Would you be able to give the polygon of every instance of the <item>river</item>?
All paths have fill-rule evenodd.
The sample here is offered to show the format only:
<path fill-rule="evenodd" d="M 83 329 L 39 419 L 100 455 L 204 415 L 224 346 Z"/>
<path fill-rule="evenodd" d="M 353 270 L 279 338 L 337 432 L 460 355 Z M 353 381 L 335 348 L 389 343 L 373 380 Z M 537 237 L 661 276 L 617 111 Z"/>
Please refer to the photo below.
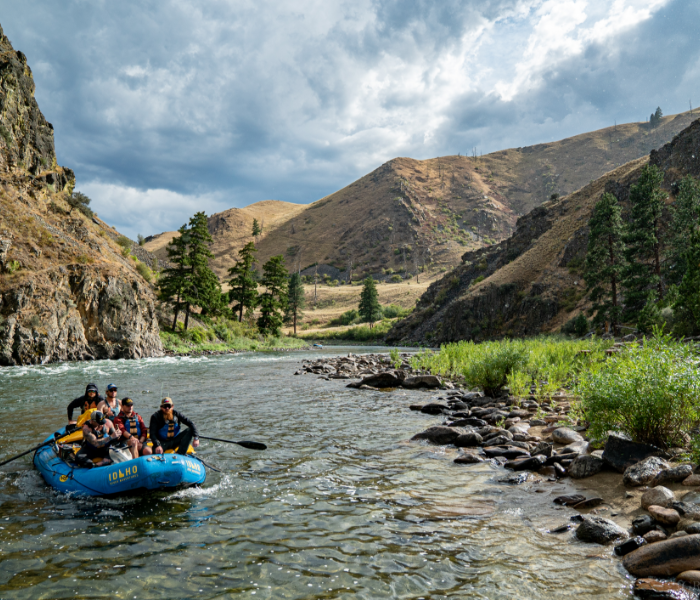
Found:
<path fill-rule="evenodd" d="M 130 396 L 147 423 L 161 396 L 172 396 L 176 407 L 197 422 L 202 434 L 238 440 L 264 441 L 270 448 L 262 453 L 220 443 L 202 442 L 202 458 L 227 472 L 210 472 L 203 488 L 117 499 L 77 499 L 53 493 L 26 457 L 0 468 L 0 599 L 187 598 L 318 599 L 355 598 L 374 600 L 386 598 L 595 599 L 630 597 L 631 581 L 608 548 L 574 542 L 571 532 L 555 536 L 546 530 L 566 522 L 573 511 L 552 505 L 552 495 L 571 491 L 570 485 L 545 482 L 511 486 L 497 482 L 507 472 L 488 464 L 454 465 L 455 450 L 406 442 L 412 435 L 442 419 L 410 411 L 407 405 L 436 396 L 424 391 L 373 392 L 348 389 L 342 380 L 324 381 L 312 375 L 292 376 L 304 358 L 378 351 L 373 348 L 335 348 L 316 351 L 55 364 L 50 366 L 0 368 L 0 458 L 33 446 L 65 422 L 65 405 L 93 381 L 103 390 L 111 381 L 119 385 L 119 397 Z"/>

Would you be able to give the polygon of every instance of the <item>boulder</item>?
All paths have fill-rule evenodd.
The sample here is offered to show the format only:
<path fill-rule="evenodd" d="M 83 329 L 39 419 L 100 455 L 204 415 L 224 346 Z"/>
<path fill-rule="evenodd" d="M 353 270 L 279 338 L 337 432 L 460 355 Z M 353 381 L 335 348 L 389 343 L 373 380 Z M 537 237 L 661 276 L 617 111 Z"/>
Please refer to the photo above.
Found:
<path fill-rule="evenodd" d="M 474 432 L 468 432 L 458 436 L 453 442 L 454 445 L 459 448 L 466 447 L 472 447 L 481 445 L 482 441 L 482 437 L 478 433 Z"/>
<path fill-rule="evenodd" d="M 469 453 L 465 453 L 455 458 L 453 462 L 459 464 L 474 464 L 484 462 L 483 458 L 475 454 Z"/>
<path fill-rule="evenodd" d="M 693 474 L 688 477 L 682 481 L 682 485 L 687 486 L 700 486 L 700 474 Z"/>
<path fill-rule="evenodd" d="M 647 509 L 650 515 L 657 521 L 663 525 L 674 527 L 680 520 L 680 515 L 676 510 L 655 505 L 651 505 Z"/>
<path fill-rule="evenodd" d="M 628 538 L 628 533 L 613 521 L 597 516 L 592 516 L 588 515 L 583 517 L 583 521 L 576 531 L 576 537 L 583 542 L 591 543 L 606 544 L 618 539 Z"/>
<path fill-rule="evenodd" d="M 542 455 L 546 457 L 552 457 L 553 446 L 551 443 L 543 442 L 539 442 L 531 451 L 531 455 Z"/>
<path fill-rule="evenodd" d="M 563 427 L 555 429 L 552 433 L 552 438 L 556 443 L 565 444 L 571 444 L 571 443 L 584 441 L 582 436 L 576 432 L 569 428 Z"/>
<path fill-rule="evenodd" d="M 642 515 L 637 517 L 632 520 L 632 533 L 638 536 L 643 536 L 649 532 L 655 529 L 656 523 L 653 518 L 648 515 Z"/>
<path fill-rule="evenodd" d="M 634 595 L 642 600 L 697 600 L 697 595 L 680 584 L 672 582 L 660 581 L 653 579 L 644 578 L 636 581 L 634 585 Z"/>
<path fill-rule="evenodd" d="M 649 486 L 654 486 L 661 485 L 666 483 L 679 482 L 683 481 L 692 475 L 692 465 L 684 464 L 672 468 L 664 469 L 658 473 L 650 483 Z"/>
<path fill-rule="evenodd" d="M 473 417 L 468 418 L 460 419 L 451 423 L 451 426 L 463 427 L 467 426 L 474 427 L 484 427 L 488 425 L 485 420 Z"/>
<path fill-rule="evenodd" d="M 646 510 L 651 506 L 655 505 L 663 507 L 667 507 L 675 498 L 672 491 L 662 486 L 657 486 L 646 491 L 641 498 L 641 507 Z"/>
<path fill-rule="evenodd" d="M 600 472 L 604 464 L 602 458 L 592 455 L 578 455 L 568 468 L 568 472 L 569 476 L 575 479 L 579 479 L 592 476 Z"/>
<path fill-rule="evenodd" d="M 449 409 L 447 405 L 439 403 L 429 403 L 421 407 L 420 412 L 426 414 L 434 415 L 438 415 L 448 411 Z"/>
<path fill-rule="evenodd" d="M 491 446 L 497 446 L 506 445 L 510 443 L 513 437 L 508 437 L 504 435 L 499 435 L 483 441 Z M 530 453 L 526 450 L 527 454 Z"/>
<path fill-rule="evenodd" d="M 623 561 L 623 566 L 632 574 L 639 577 L 658 576 L 672 576 L 684 571 L 700 569 L 700 533 L 670 540 L 666 540 L 646 545 L 627 555 Z"/>
<path fill-rule="evenodd" d="M 554 498 L 553 502 L 560 505 L 567 506 L 572 506 L 581 502 L 585 500 L 585 496 L 578 494 L 573 495 L 565 495 Z"/>
<path fill-rule="evenodd" d="M 536 471 L 540 469 L 544 464 L 545 458 L 541 456 L 535 456 L 533 457 L 527 457 L 510 460 L 504 464 L 505 468 L 511 469 L 515 471 L 525 470 Z"/>
<path fill-rule="evenodd" d="M 402 383 L 402 380 L 396 372 L 387 371 L 367 376 L 359 382 L 349 384 L 349 387 L 358 387 L 365 385 L 376 388 L 389 388 L 400 387 Z"/>
<path fill-rule="evenodd" d="M 624 485 L 636 487 L 649 484 L 661 470 L 669 468 L 669 465 L 663 459 L 653 456 L 645 459 L 629 467 L 624 471 L 623 480 Z"/>
<path fill-rule="evenodd" d="M 508 460 L 522 458 L 526 458 L 530 456 L 529 452 L 520 448 L 512 446 L 488 446 L 484 448 L 484 453 L 489 457 L 504 457 Z"/>
<path fill-rule="evenodd" d="M 406 388 L 411 389 L 427 388 L 428 389 L 437 389 L 442 387 L 442 382 L 439 377 L 432 375 L 420 375 L 418 376 L 408 377 L 402 381 L 401 385 Z"/>
<path fill-rule="evenodd" d="M 651 456 L 658 456 L 663 454 L 662 450 L 655 446 L 631 441 L 617 435 L 610 435 L 607 439 L 602 457 L 606 464 L 618 472 L 624 473 L 627 468 Z"/>
<path fill-rule="evenodd" d="M 433 426 L 422 432 L 415 435 L 411 438 L 412 441 L 419 440 L 427 440 L 433 444 L 444 445 L 453 443 L 455 439 L 466 432 L 458 428 L 442 426 Z"/>
<path fill-rule="evenodd" d="M 618 545 L 614 547 L 614 553 L 619 556 L 624 556 L 644 545 L 648 542 L 643 538 L 639 536 L 635 536 L 637 537 L 630 538 Z"/>

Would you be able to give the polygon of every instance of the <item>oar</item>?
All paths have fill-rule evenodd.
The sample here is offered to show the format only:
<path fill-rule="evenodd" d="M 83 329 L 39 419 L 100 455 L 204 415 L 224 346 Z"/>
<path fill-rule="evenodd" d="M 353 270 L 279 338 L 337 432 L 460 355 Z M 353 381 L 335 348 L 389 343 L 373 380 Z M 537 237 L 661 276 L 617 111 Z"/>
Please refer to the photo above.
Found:
<path fill-rule="evenodd" d="M 222 472 L 222 470 L 215 467 L 211 465 L 204 461 L 201 457 L 193 455 L 189 455 L 199 461 L 206 467 L 214 471 L 218 472 Z"/>
<path fill-rule="evenodd" d="M 0 463 L 0 467 L 11 462 L 28 454 L 54 442 L 54 440 L 49 440 L 30 449 L 6 460 Z"/>
<path fill-rule="evenodd" d="M 234 444 L 250 449 L 257 450 L 266 450 L 267 446 L 262 443 L 251 441 L 234 441 L 200 435 L 198 436 L 202 439 L 205 439 L 215 441 Z"/>

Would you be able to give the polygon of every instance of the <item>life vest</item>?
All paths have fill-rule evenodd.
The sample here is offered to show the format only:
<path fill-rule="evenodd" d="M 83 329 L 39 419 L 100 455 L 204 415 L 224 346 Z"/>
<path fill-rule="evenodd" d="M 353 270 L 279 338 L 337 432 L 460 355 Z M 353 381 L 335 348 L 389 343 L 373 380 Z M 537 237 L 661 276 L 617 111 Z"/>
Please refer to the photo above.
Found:
<path fill-rule="evenodd" d="M 82 411 L 82 413 L 84 413 L 88 410 L 92 409 L 96 409 L 100 401 L 100 399 L 99 395 L 96 395 L 94 399 L 91 401 L 90 399 L 86 399 L 83 404 Z"/>
<path fill-rule="evenodd" d="M 175 437 L 179 434 L 180 430 L 180 426 L 174 417 L 172 421 L 166 421 L 164 426 L 159 430 L 159 436 L 161 440 L 167 439 L 171 439 Z"/>
<path fill-rule="evenodd" d="M 110 420 L 114 421 L 121 409 L 121 404 L 119 400 L 115 398 L 115 408 L 110 405 L 108 400 L 105 400 L 105 403 L 111 412 L 111 415 L 108 415 L 105 410 L 105 417 Z"/>
<path fill-rule="evenodd" d="M 124 414 L 124 426 L 127 432 L 132 435 L 136 436 L 138 439 L 141 435 L 141 428 L 140 423 L 138 418 L 137 420 L 135 413 L 132 412 L 132 416 L 127 418 Z"/>

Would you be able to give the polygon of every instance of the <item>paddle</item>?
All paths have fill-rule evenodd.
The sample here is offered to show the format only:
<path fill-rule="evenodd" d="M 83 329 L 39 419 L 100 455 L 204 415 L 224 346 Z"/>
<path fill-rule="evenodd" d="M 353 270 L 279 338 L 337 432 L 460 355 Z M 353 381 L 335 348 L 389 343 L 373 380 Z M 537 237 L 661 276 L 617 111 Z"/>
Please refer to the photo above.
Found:
<path fill-rule="evenodd" d="M 49 440 L 30 449 L 22 453 L 8 459 L 0 463 L 0 467 L 11 462 L 28 454 L 54 442 L 54 440 Z"/>
<path fill-rule="evenodd" d="M 222 470 L 215 467 L 211 465 L 204 461 L 201 457 L 192 455 L 191 456 L 200 462 L 206 467 L 214 471 L 219 472 L 223 472 Z"/>
<path fill-rule="evenodd" d="M 205 439 L 215 441 L 234 444 L 241 446 L 245 448 L 256 450 L 266 450 L 267 446 L 262 443 L 251 441 L 234 441 L 200 435 L 198 436 L 202 439 Z"/>

